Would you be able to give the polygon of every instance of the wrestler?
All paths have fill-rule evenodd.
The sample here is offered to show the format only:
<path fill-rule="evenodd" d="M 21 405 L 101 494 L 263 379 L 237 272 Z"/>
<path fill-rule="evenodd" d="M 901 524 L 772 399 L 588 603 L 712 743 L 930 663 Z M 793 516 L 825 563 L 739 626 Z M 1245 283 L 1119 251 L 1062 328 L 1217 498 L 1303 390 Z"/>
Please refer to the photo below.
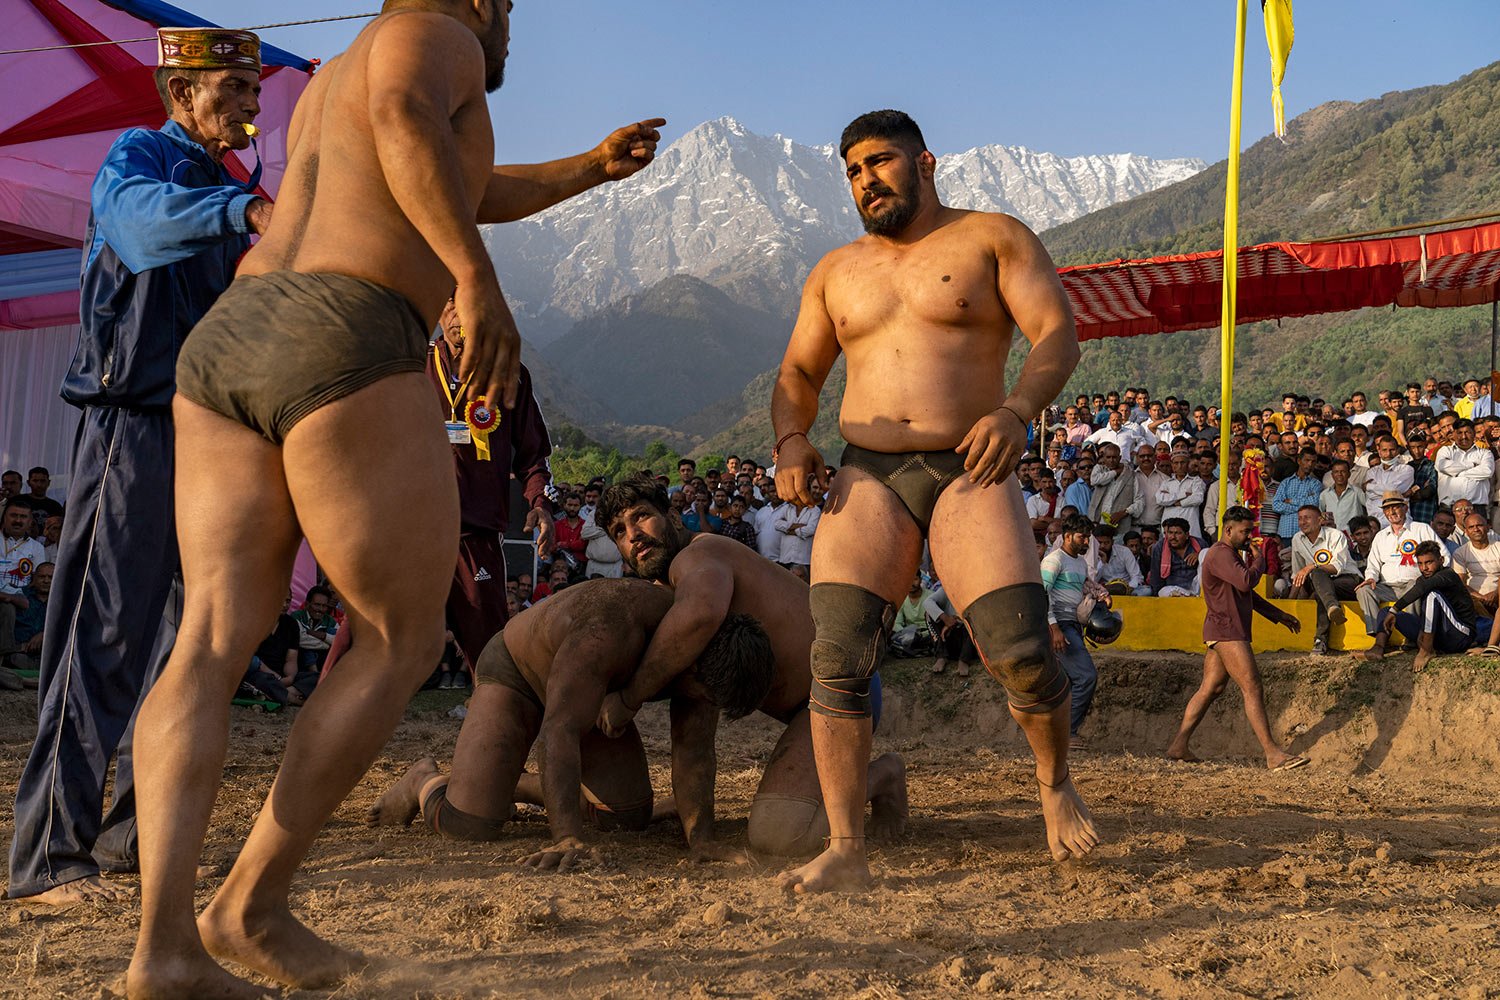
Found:
<path fill-rule="evenodd" d="M 600 579 L 573 585 L 522 612 L 488 643 L 475 664 L 476 687 L 458 739 L 450 776 L 442 776 L 431 758 L 420 759 L 367 812 L 371 825 L 408 825 L 419 811 L 430 830 L 455 840 L 497 840 L 517 801 L 545 806 L 555 844 L 522 860 L 527 866 L 565 871 L 583 857 L 597 855 L 582 838 L 585 811 L 601 829 L 645 829 L 652 817 L 653 798 L 643 744 L 633 723 L 612 740 L 594 727 L 606 691 L 623 686 L 636 669 L 647 642 L 674 601 L 672 590 L 639 579 Z M 733 720 L 757 708 L 771 684 L 771 648 L 764 629 L 748 615 L 726 617 L 693 669 L 673 680 L 668 696 L 702 702 Z M 522 770 L 537 735 L 546 736 L 541 779 Z"/>
<path fill-rule="evenodd" d="M 444 606 L 458 544 L 459 510 L 452 461 L 424 371 L 429 333 L 454 286 L 467 341 L 460 373 L 491 406 L 511 406 L 516 396 L 519 339 L 475 223 L 512 218 L 536 189 L 633 172 L 651 160 L 657 133 L 644 122 L 615 162 L 584 156 L 530 181 L 495 168 L 486 93 L 501 85 L 508 42 L 509 4 L 503 0 L 391 0 L 343 53 L 317 73 L 300 100 L 289 130 L 289 164 L 274 217 L 263 239 L 244 257 L 235 281 L 188 337 L 178 364 L 176 397 L 178 526 L 187 601 L 174 654 L 139 714 L 142 926 L 126 981 L 129 996 L 250 997 L 261 991 L 219 968 L 209 953 L 303 989 L 334 983 L 364 960 L 317 937 L 291 914 L 287 898 L 294 873 L 326 819 L 364 772 L 441 652 Z M 344 664 L 319 684 L 289 735 L 284 765 L 231 872 L 196 924 L 192 916 L 195 870 L 227 750 L 228 701 L 255 646 L 283 600 L 302 533 L 340 593 L 356 640 Z"/>
<path fill-rule="evenodd" d="M 775 659 L 773 684 L 758 709 L 785 725 L 752 802 L 749 819 L 749 847 L 759 853 L 789 856 L 810 855 L 824 844 L 829 824 L 813 762 L 809 702 L 812 678 L 809 657 L 813 636 L 806 583 L 732 538 L 688 531 L 671 507 L 665 489 L 650 476 L 637 475 L 603 492 L 596 513 L 596 522 L 608 532 L 635 576 L 671 584 L 676 596 L 629 683 L 606 697 L 598 726 L 608 736 L 623 732 L 644 700 L 692 667 L 726 615 L 747 614 L 766 625 Z M 710 703 L 674 698 L 670 706 L 673 797 L 689 848 L 695 857 L 739 861 L 740 855 L 713 841 L 716 713 Z M 873 835 L 894 837 L 904 831 L 908 810 L 904 762 L 890 752 L 865 765 L 865 781 Z M 879 676 L 872 681 L 873 712 L 878 718 Z"/>
<path fill-rule="evenodd" d="M 871 744 L 868 680 L 880 662 L 894 615 L 928 541 L 933 564 L 988 670 L 1006 687 L 1010 709 L 1033 749 L 1049 848 L 1057 860 L 1088 854 L 1098 842 L 1092 821 L 1068 771 L 1069 682 L 1048 642 L 1047 603 L 1020 489 L 1010 474 L 1026 450 L 1027 426 L 1060 391 L 1080 356 L 1070 306 L 1044 247 L 1024 225 L 1007 215 L 956 210 L 940 204 L 934 182 L 935 161 L 914 121 L 900 111 L 878 111 L 859 117 L 844 130 L 840 147 L 855 204 L 868 235 L 827 254 L 812 270 L 772 397 L 777 493 L 802 506 L 816 505 L 830 485 L 823 458 L 806 437 L 818 409 L 818 394 L 839 352 L 846 355 L 848 376 L 839 422 L 846 448 L 814 542 L 810 599 L 817 634 L 812 646 L 812 735 L 832 836 L 825 852 L 782 880 L 798 892 L 861 887 L 868 883 L 863 817 L 865 767 Z M 1015 386 L 1005 389 L 1005 363 L 1017 327 L 1032 346 Z"/>

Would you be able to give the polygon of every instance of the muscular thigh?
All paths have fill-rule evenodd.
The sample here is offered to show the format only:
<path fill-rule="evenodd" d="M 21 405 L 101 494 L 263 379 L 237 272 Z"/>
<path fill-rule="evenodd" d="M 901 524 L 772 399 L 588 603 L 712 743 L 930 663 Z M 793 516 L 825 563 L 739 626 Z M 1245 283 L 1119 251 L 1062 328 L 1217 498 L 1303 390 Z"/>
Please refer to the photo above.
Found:
<path fill-rule="evenodd" d="M 922 538 L 919 529 L 896 494 L 869 474 L 857 468 L 845 467 L 838 472 L 815 534 L 812 554 L 811 583 L 840 583 L 857 585 L 897 605 L 905 598 L 921 558 Z"/>
<path fill-rule="evenodd" d="M 516 784 L 541 725 L 542 713 L 533 702 L 512 688 L 495 682 L 476 685 L 454 750 L 448 795 L 455 806 L 471 814 L 501 819 L 508 815 Z"/>
<path fill-rule="evenodd" d="M 652 790 L 643 743 L 636 727 L 632 722 L 621 737 L 610 739 L 597 729 L 591 729 L 581 739 L 581 768 L 584 791 L 592 803 L 605 806 L 608 811 L 650 809 L 652 802 Z"/>
<path fill-rule="evenodd" d="M 350 609 L 360 618 L 376 622 L 383 634 L 388 624 L 440 623 L 457 553 L 459 520 L 457 487 L 451 457 L 426 376 L 415 372 L 388 377 L 319 409 L 300 421 L 287 436 L 283 450 L 287 485 L 311 549 Z"/>
<path fill-rule="evenodd" d="M 933 567 L 955 609 L 961 612 L 978 598 L 994 590 L 1017 584 L 1042 582 L 1033 534 L 1017 482 L 1011 477 L 984 490 L 963 477 L 948 487 L 938 499 L 930 527 L 929 538 Z"/>
<path fill-rule="evenodd" d="M 225 630 L 249 633 L 258 642 L 285 599 L 300 534 L 284 476 L 282 450 L 238 423 L 178 396 L 174 402 L 175 442 L 175 509 L 185 589 L 184 633 L 207 628 L 220 641 L 228 637 Z"/>

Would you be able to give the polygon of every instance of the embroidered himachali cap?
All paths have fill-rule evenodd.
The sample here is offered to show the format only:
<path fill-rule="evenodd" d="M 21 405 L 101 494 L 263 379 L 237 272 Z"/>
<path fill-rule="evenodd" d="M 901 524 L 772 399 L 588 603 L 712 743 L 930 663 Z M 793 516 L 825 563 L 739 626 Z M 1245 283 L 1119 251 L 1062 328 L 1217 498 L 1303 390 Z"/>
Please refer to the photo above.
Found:
<path fill-rule="evenodd" d="M 261 71 L 260 40 L 256 34 L 249 31 L 211 27 L 177 28 L 164 27 L 158 29 L 158 66 L 187 69 L 249 69 L 257 72 Z"/>

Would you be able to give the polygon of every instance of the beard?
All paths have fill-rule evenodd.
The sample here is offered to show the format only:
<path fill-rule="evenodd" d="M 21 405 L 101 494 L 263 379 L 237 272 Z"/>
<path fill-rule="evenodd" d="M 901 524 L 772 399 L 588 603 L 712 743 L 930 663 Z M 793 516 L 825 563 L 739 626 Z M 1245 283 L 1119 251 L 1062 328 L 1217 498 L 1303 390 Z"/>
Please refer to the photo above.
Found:
<path fill-rule="evenodd" d="M 486 79 L 485 84 L 486 93 L 494 93 L 503 85 L 508 44 L 507 32 L 497 11 L 492 24 L 489 29 L 480 39 L 485 60 Z"/>
<path fill-rule="evenodd" d="M 505 61 L 503 56 L 498 62 L 493 63 L 486 57 L 486 74 L 485 87 L 486 93 L 493 93 L 500 89 L 504 81 Z"/>
<path fill-rule="evenodd" d="M 868 234 L 876 236 L 894 236 L 905 230 L 915 218 L 919 209 L 919 201 L 915 190 L 898 192 L 880 185 L 867 189 L 865 196 L 867 200 L 877 195 L 885 199 L 885 205 L 875 212 L 868 211 L 863 203 L 857 206 L 863 227 Z"/>
<path fill-rule="evenodd" d="M 637 557 L 633 554 L 623 554 L 625 562 L 637 577 L 654 582 L 666 582 L 672 561 L 680 550 L 680 546 L 675 538 L 663 538 L 652 536 L 653 544 L 642 556 Z"/>

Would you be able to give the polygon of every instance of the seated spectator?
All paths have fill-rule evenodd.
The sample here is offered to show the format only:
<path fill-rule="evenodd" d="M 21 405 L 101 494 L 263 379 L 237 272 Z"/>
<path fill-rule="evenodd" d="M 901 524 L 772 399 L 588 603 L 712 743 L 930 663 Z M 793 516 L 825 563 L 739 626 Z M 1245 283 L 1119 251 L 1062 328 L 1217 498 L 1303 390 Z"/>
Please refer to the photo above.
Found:
<path fill-rule="evenodd" d="M 1415 551 L 1423 542 L 1432 541 L 1446 562 L 1449 556 L 1428 524 L 1407 521 L 1407 500 L 1400 493 L 1390 492 L 1383 499 L 1383 510 L 1387 525 L 1375 534 L 1372 540 L 1363 580 L 1357 594 L 1368 633 L 1374 638 L 1383 621 L 1381 609 L 1382 603 L 1394 601 L 1405 595 L 1421 576 L 1415 557 Z M 1377 659 L 1384 653 L 1381 645 L 1381 653 L 1371 657 Z"/>
<path fill-rule="evenodd" d="M 1321 482 L 1313 473 L 1316 455 L 1312 448 L 1304 448 L 1297 455 L 1293 474 L 1279 482 L 1270 502 L 1270 507 L 1278 516 L 1277 535 L 1282 541 L 1282 548 L 1290 547 L 1293 535 L 1298 534 L 1301 508 L 1310 505 L 1316 508 L 1323 491 Z"/>
<path fill-rule="evenodd" d="M 1202 543 L 1189 534 L 1187 521 L 1179 517 L 1167 517 L 1163 523 L 1164 538 L 1151 549 L 1147 582 L 1152 594 L 1159 597 L 1194 596 L 1198 593 L 1198 562 Z"/>
<path fill-rule="evenodd" d="M 315 671 L 300 669 L 299 650 L 301 631 L 298 620 L 287 612 L 291 602 L 289 593 L 272 631 L 256 650 L 241 686 L 243 696 L 268 699 L 282 705 L 301 705 L 316 685 L 318 676 Z"/>
<path fill-rule="evenodd" d="M 980 663 L 980 657 L 967 628 L 957 614 L 939 581 L 934 581 L 930 602 L 938 617 L 928 619 L 937 645 L 937 656 L 931 668 L 933 674 L 942 674 L 950 662 L 957 662 L 956 674 L 962 679 L 970 676 L 971 666 Z"/>
<path fill-rule="evenodd" d="M 15 636 L 19 616 L 29 608 L 29 601 L 26 595 L 36 568 L 45 561 L 44 545 L 30 535 L 33 528 L 33 506 L 29 497 L 17 495 L 9 498 L 0 517 L 0 666 L 4 666 L 11 656 L 23 651 Z"/>
<path fill-rule="evenodd" d="M 695 486 L 686 500 L 687 507 L 681 517 L 684 525 L 691 533 L 717 533 L 722 527 L 722 518 L 713 513 L 711 506 L 711 493 L 705 488 L 701 490 Z"/>
<path fill-rule="evenodd" d="M 1475 609 L 1465 585 L 1454 570 L 1444 565 L 1445 553 L 1439 542 L 1427 540 L 1417 545 L 1414 555 L 1419 575 L 1389 609 L 1382 610 L 1374 634 L 1374 646 L 1366 654 L 1369 659 L 1380 659 L 1384 654 L 1393 630 L 1397 628 L 1410 644 L 1415 638 L 1416 654 L 1413 663 L 1413 670 L 1422 671 L 1434 655 L 1461 653 L 1472 647 L 1480 633 Z M 1405 609 L 1413 606 L 1417 609 L 1409 613 Z"/>
<path fill-rule="evenodd" d="M 1290 596 L 1295 599 L 1313 598 L 1317 603 L 1317 628 L 1313 648 L 1314 653 L 1326 655 L 1329 651 L 1330 623 L 1343 623 L 1346 615 L 1341 601 L 1355 599 L 1357 588 L 1362 578 L 1350 554 L 1345 535 L 1338 529 L 1324 525 L 1321 510 L 1316 505 L 1305 505 L 1298 512 L 1299 531 L 1291 543 L 1291 561 Z"/>
<path fill-rule="evenodd" d="M 20 650 L 10 656 L 10 664 L 19 669 L 36 670 L 40 662 L 43 644 L 46 614 L 53 576 L 54 563 L 44 562 L 34 568 L 30 585 L 22 591 L 27 601 L 27 607 L 17 611 L 14 633 L 14 641 Z"/>
<path fill-rule="evenodd" d="M 11 498 L 20 495 L 23 491 L 23 480 L 20 472 L 16 470 L 7 470 L 0 474 L 0 506 Z"/>
<path fill-rule="evenodd" d="M 896 612 L 889 642 L 891 650 L 900 656 L 908 657 L 924 655 L 932 648 L 932 637 L 928 622 L 940 613 L 935 604 L 930 604 L 932 593 L 925 588 L 922 574 L 917 572 L 908 593 Z"/>
<path fill-rule="evenodd" d="M 300 649 L 299 664 L 303 670 L 320 669 L 326 660 L 330 644 L 338 629 L 338 623 L 332 615 L 333 603 L 332 591 L 324 585 L 316 585 L 309 589 L 304 600 L 304 606 L 291 615 L 300 628 L 299 645 Z"/>
<path fill-rule="evenodd" d="M 445 644 L 434 677 L 429 680 L 429 685 L 435 684 L 436 688 L 442 690 L 466 689 L 470 686 L 464 656 L 451 629 L 445 631 Z"/>
<path fill-rule="evenodd" d="M 1465 540 L 1452 554 L 1452 565 L 1465 582 L 1477 613 L 1485 617 L 1495 618 L 1500 610 L 1500 546 L 1492 541 L 1489 523 L 1476 511 L 1469 509 L 1464 525 Z"/>
<path fill-rule="evenodd" d="M 752 549 L 757 549 L 757 533 L 755 527 L 746 521 L 746 500 L 738 495 L 728 501 L 727 514 L 719 533 L 742 543 Z"/>
<path fill-rule="evenodd" d="M 1144 583 L 1135 554 L 1124 545 L 1116 545 L 1116 527 L 1109 524 L 1097 524 L 1094 529 L 1094 537 L 1097 548 L 1098 565 L 1097 578 L 1112 595 L 1150 596 L 1150 589 Z M 1136 534 L 1137 544 L 1140 537 Z"/>
<path fill-rule="evenodd" d="M 32 532 L 33 537 L 41 536 L 46 520 L 50 517 L 62 517 L 65 509 L 62 504 L 48 496 L 48 490 L 50 486 L 50 473 L 45 467 L 35 467 L 28 473 L 28 483 L 30 491 L 26 496 L 32 505 L 35 526 Z"/>

